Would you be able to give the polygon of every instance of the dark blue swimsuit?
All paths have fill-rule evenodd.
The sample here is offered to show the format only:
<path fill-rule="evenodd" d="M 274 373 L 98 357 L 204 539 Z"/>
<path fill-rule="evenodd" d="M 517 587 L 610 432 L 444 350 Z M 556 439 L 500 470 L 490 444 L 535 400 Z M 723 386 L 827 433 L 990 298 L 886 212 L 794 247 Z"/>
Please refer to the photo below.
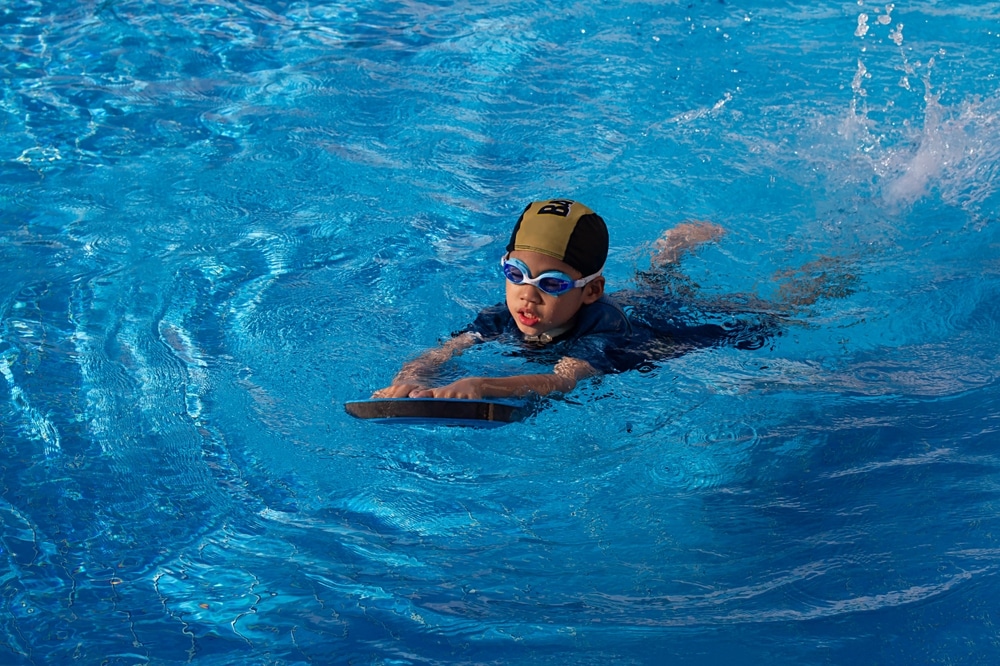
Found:
<path fill-rule="evenodd" d="M 474 333 L 483 341 L 500 341 L 515 345 L 519 354 L 536 362 L 554 364 L 566 356 L 586 361 L 598 371 L 605 374 L 635 369 L 650 369 L 654 362 L 674 357 L 698 348 L 729 345 L 744 349 L 761 348 L 771 336 L 780 334 L 779 318 L 771 314 L 736 311 L 732 308 L 695 307 L 664 296 L 627 291 L 604 296 L 594 303 L 582 306 L 572 327 L 548 343 L 527 340 L 504 303 L 483 310 L 462 333 Z"/>

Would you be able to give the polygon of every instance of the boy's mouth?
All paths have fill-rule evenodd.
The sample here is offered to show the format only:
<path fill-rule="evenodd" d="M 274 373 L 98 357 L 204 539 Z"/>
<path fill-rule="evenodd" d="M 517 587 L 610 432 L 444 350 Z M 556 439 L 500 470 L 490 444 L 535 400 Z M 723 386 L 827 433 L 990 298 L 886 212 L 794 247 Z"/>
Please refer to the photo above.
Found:
<path fill-rule="evenodd" d="M 517 314 L 519 322 L 524 326 L 533 327 L 537 325 L 540 322 L 540 318 L 531 312 L 523 310 L 519 310 Z"/>

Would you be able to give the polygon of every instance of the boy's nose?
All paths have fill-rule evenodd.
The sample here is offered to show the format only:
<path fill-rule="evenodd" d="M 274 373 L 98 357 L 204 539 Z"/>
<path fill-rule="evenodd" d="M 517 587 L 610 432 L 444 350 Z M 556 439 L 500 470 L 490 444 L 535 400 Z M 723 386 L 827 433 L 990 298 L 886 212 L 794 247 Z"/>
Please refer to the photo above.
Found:
<path fill-rule="evenodd" d="M 542 301 L 540 290 L 533 285 L 523 284 L 518 286 L 519 292 L 518 296 L 522 300 L 538 303 Z"/>

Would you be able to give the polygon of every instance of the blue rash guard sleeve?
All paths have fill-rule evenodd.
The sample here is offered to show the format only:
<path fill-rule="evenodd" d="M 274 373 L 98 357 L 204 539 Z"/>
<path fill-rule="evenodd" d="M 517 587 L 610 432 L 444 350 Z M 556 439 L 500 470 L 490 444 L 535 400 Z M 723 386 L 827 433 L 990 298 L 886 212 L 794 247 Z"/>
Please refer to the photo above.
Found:
<path fill-rule="evenodd" d="M 600 373 L 606 374 L 628 369 L 631 365 L 623 367 L 619 361 L 619 355 L 633 345 L 634 332 L 630 321 L 619 305 L 606 295 L 597 301 L 581 308 L 574 328 L 566 334 L 563 348 L 560 351 L 562 355 L 586 361 Z"/>

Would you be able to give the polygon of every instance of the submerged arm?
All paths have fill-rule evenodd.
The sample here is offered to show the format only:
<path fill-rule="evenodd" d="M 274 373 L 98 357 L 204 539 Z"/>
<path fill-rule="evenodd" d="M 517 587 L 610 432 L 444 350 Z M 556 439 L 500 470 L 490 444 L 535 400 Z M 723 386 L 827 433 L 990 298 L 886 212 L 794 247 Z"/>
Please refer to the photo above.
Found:
<path fill-rule="evenodd" d="M 681 223 L 668 230 L 655 242 L 656 252 L 653 256 L 652 262 L 654 266 L 662 266 L 677 262 L 685 251 L 692 250 L 705 243 L 716 240 L 723 235 L 724 231 L 719 225 L 702 221 Z"/>
<path fill-rule="evenodd" d="M 476 342 L 477 338 L 473 333 L 464 333 L 449 340 L 437 347 L 425 352 L 415 359 L 404 364 L 389 386 L 374 392 L 372 397 L 381 398 L 390 398 L 409 397 L 412 392 L 422 390 L 429 382 L 440 366 L 456 355 L 460 354 Z"/>

